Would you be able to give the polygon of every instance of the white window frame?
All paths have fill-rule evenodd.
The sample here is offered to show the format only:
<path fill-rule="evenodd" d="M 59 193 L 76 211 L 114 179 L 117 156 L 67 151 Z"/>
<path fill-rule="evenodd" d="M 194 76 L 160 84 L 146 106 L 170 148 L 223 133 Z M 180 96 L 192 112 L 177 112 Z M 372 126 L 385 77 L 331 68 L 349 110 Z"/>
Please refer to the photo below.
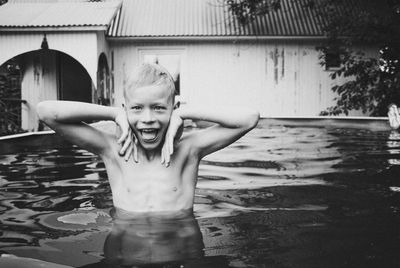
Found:
<path fill-rule="evenodd" d="M 182 77 L 185 75 L 183 69 L 184 63 L 185 49 L 182 47 L 172 47 L 168 48 L 164 47 L 147 47 L 145 48 L 138 48 L 139 60 L 140 64 L 144 63 L 144 58 L 145 56 L 150 54 L 161 55 L 176 55 L 180 56 L 180 64 L 179 68 L 180 80 L 180 95 L 177 95 L 175 98 L 176 101 L 180 101 L 181 103 L 185 103 L 185 90 L 183 89 L 182 82 Z"/>
<path fill-rule="evenodd" d="M 325 59 L 325 71 L 336 71 L 340 69 L 342 67 L 340 66 L 332 66 L 327 64 L 328 62 L 326 57 L 328 57 L 327 54 L 324 55 Z M 340 55 L 338 54 L 333 54 L 332 52 L 333 57 L 334 56 L 340 57 Z"/>

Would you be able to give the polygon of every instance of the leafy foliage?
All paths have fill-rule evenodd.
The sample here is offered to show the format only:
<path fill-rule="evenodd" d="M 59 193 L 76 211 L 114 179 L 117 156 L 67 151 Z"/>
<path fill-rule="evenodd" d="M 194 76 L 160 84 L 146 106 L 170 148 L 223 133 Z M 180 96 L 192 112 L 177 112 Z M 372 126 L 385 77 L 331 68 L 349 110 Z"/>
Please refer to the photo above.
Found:
<path fill-rule="evenodd" d="M 281 8 L 281 1 L 298 1 L 304 9 L 315 9 L 324 21 L 322 26 L 327 39 L 316 48 L 321 51 L 321 64 L 326 65 L 326 55 L 339 55 L 340 67 L 331 72 L 331 78 L 344 77 L 345 82 L 332 88 L 338 95 L 335 105 L 322 112 L 321 115 L 330 115 L 346 114 L 355 109 L 371 115 L 385 115 L 387 111 L 387 105 L 393 102 L 400 104 L 400 0 L 272 0 L 225 0 L 230 9 L 236 16 L 241 24 L 249 23 L 257 17 Z M 365 55 L 362 50 L 368 46 L 375 48 L 377 53 L 373 55 Z"/>
<path fill-rule="evenodd" d="M 0 72 L 0 136 L 5 135 L 18 133 L 23 131 L 20 126 L 21 124 L 21 93 L 20 84 L 21 75 L 19 69 L 14 68 L 17 66 L 10 61 L 1 66 Z"/>
<path fill-rule="evenodd" d="M 281 8 L 280 0 L 244 0 L 240 1 L 236 0 L 226 0 L 230 10 L 235 14 L 238 20 L 241 24 L 245 24 L 249 23 L 254 20 L 257 16 L 266 14 L 271 11 L 275 11 Z"/>

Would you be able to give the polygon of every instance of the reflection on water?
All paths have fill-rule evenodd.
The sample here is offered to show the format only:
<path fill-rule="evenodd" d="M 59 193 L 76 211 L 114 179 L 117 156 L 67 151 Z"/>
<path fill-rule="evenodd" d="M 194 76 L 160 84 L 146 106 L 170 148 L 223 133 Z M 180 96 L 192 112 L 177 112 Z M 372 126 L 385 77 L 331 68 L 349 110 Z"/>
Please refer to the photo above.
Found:
<path fill-rule="evenodd" d="M 155 218 L 111 219 L 108 212 L 112 207 L 111 193 L 103 163 L 95 156 L 76 147 L 62 145 L 51 149 L 26 148 L 17 154 L 0 154 L 0 252 L 76 267 L 118 267 L 156 263 L 160 267 L 294 267 L 400 267 L 398 251 L 400 244 L 400 182 L 397 177 L 400 172 L 400 135 L 396 132 L 349 128 L 297 126 L 282 123 L 271 124 L 267 120 L 234 144 L 205 158 L 201 163 L 195 199 L 194 214 L 184 220 L 164 221 Z"/>
<path fill-rule="evenodd" d="M 185 214 L 170 216 L 154 215 L 141 215 L 143 214 L 130 215 L 124 212 L 117 211 L 112 213 L 114 218 L 112 228 L 104 243 L 104 258 L 103 263 L 123 265 L 127 266 L 176 262 L 180 262 L 189 259 L 197 259 L 204 256 L 204 246 L 198 222 L 194 217 L 193 213 L 189 212 Z"/>
<path fill-rule="evenodd" d="M 387 142 L 387 146 L 389 147 L 388 151 L 389 153 L 394 155 L 394 157 L 399 156 L 400 152 L 400 133 L 397 131 L 391 131 L 389 138 Z M 388 159 L 389 164 L 394 165 L 400 165 L 400 159 L 392 158 L 390 159 Z"/>

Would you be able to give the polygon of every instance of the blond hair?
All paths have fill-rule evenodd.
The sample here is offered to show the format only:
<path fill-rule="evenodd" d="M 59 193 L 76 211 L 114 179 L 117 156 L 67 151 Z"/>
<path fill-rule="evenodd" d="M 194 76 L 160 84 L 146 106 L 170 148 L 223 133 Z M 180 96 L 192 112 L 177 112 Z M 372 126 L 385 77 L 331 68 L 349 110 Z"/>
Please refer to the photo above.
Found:
<path fill-rule="evenodd" d="M 136 89 L 136 88 L 148 86 L 153 85 L 165 85 L 170 92 L 170 97 L 174 103 L 175 89 L 175 84 L 173 78 L 165 68 L 158 64 L 152 64 L 146 63 L 138 67 L 132 74 L 124 90 L 124 97 L 126 98 L 128 90 Z"/>

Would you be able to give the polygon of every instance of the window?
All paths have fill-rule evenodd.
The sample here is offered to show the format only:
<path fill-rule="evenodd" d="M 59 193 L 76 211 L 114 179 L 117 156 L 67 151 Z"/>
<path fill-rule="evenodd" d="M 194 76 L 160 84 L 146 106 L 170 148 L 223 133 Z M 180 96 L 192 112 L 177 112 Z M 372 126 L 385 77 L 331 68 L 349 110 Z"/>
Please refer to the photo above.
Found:
<path fill-rule="evenodd" d="M 328 70 L 335 70 L 339 69 L 341 64 L 340 63 L 340 56 L 338 53 L 328 52 L 325 55 L 325 69 Z"/>
<path fill-rule="evenodd" d="M 162 65 L 170 73 L 173 78 L 175 83 L 176 95 L 179 96 L 181 95 L 180 79 L 181 69 L 181 60 L 182 50 L 141 50 L 140 52 L 142 60 L 142 63 L 153 63 Z"/>

